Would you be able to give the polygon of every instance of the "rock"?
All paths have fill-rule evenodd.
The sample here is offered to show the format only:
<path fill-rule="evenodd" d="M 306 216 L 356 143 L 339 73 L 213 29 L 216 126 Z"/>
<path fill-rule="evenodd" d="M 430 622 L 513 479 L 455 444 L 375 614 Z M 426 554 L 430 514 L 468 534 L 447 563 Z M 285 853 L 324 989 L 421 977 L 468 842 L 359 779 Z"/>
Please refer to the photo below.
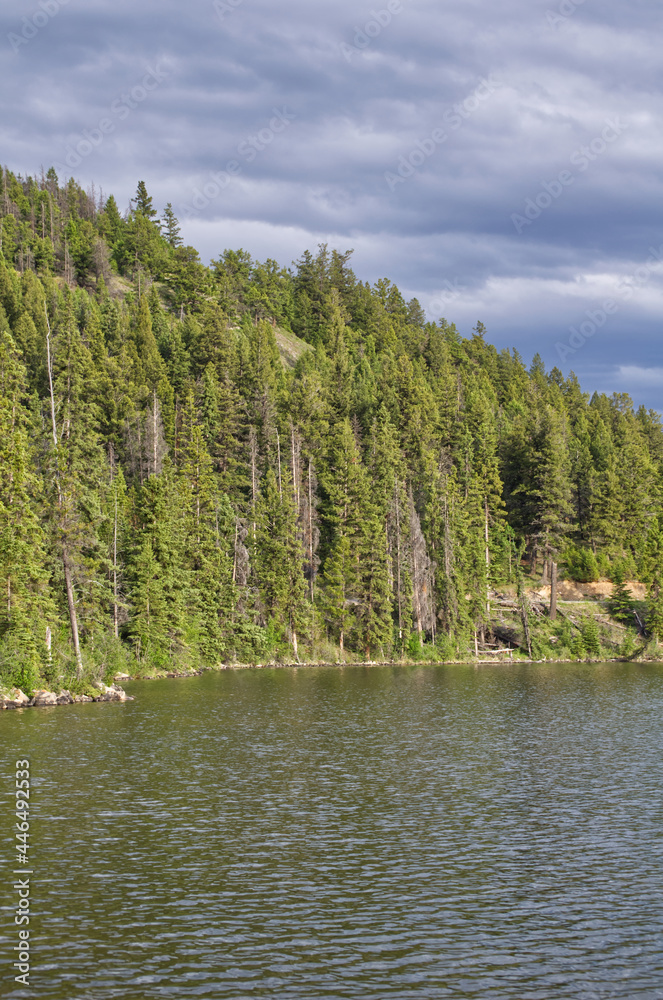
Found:
<path fill-rule="evenodd" d="M 47 691 L 42 689 L 34 691 L 33 704 L 36 706 L 40 706 L 57 705 L 58 702 L 57 697 L 54 692 Z"/>
<path fill-rule="evenodd" d="M 114 677 L 115 682 L 116 681 L 124 681 L 131 680 L 131 676 L 129 674 L 123 673 L 117 673 Z"/>
<path fill-rule="evenodd" d="M 74 695 L 73 700 L 76 703 L 91 703 L 94 699 L 87 695 Z"/>
<path fill-rule="evenodd" d="M 61 691 L 57 698 L 57 704 L 59 705 L 70 704 L 74 703 L 73 697 L 69 691 Z"/>
<path fill-rule="evenodd" d="M 3 695 L 0 701 L 0 705 L 1 709 L 16 709 L 30 706 L 32 704 L 31 699 L 20 690 L 21 689 L 13 688 L 8 695 Z"/>
<path fill-rule="evenodd" d="M 127 696 L 124 690 L 114 684 L 109 687 L 103 684 L 97 684 L 96 687 L 101 690 L 101 694 L 93 700 L 104 702 L 111 702 L 133 700 Z"/>

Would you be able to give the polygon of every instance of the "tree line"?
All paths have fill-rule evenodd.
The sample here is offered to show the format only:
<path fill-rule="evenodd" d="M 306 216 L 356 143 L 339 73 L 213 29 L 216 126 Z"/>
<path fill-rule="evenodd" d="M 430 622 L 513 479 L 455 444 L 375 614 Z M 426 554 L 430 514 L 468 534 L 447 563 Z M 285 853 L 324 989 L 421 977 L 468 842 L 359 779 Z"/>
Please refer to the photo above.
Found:
<path fill-rule="evenodd" d="M 546 582 L 559 570 L 576 580 L 639 578 L 649 584 L 651 629 L 659 629 L 663 549 L 662 493 L 663 433 L 658 413 L 634 406 L 627 395 L 583 394 L 577 379 L 488 344 L 482 323 L 466 338 L 444 319 L 429 323 L 416 299 L 406 302 L 391 281 L 361 282 L 350 268 L 351 255 L 320 245 L 287 268 L 270 259 L 261 264 L 242 250 L 225 250 L 206 268 L 193 247 L 184 246 L 172 204 L 158 217 L 143 181 L 124 215 L 113 199 L 58 180 L 53 168 L 39 178 L 21 178 L 4 169 L 0 194 L 0 582 L 0 677 L 26 686 L 118 668 L 134 659 L 157 666 L 351 654 L 372 659 L 416 655 L 426 643 L 442 658 L 464 654 L 473 633 L 491 631 L 491 593 L 529 573 Z"/>

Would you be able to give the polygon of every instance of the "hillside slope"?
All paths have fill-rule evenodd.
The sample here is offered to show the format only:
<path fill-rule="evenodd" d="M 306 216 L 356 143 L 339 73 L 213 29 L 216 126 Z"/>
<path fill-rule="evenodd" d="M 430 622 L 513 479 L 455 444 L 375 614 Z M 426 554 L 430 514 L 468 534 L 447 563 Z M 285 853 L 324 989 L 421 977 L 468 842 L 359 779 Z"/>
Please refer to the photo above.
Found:
<path fill-rule="evenodd" d="M 0 582 L 6 598 L 0 611 L 0 678 L 28 689 L 40 681 L 67 686 L 116 671 L 280 658 L 382 658 L 464 656 L 499 639 L 511 611 L 495 616 L 495 594 L 549 585 L 551 579 L 613 582 L 625 627 L 655 640 L 663 631 L 662 427 L 658 413 L 635 408 L 624 394 L 588 397 L 575 378 L 491 346 L 481 323 L 466 337 L 446 320 L 429 323 L 416 299 L 406 302 L 392 282 L 362 283 L 350 268 L 351 251 L 305 251 L 292 269 L 253 260 L 244 250 L 224 250 L 209 268 L 182 241 L 171 205 L 159 220 L 143 182 L 125 218 L 112 197 L 101 200 L 49 172 L 37 180 L 3 171 L 0 204 Z M 535 611 L 541 654 L 596 650 L 592 626 L 579 643 L 575 625 Z M 642 580 L 636 619 L 620 581 Z M 520 609 L 508 643 L 530 651 Z"/>

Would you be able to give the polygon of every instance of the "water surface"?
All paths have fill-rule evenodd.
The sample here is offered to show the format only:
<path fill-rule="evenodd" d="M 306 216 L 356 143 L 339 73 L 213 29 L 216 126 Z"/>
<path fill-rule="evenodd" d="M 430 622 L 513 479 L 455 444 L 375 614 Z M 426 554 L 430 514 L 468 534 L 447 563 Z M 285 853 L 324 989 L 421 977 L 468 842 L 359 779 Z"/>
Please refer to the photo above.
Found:
<path fill-rule="evenodd" d="M 33 955 L 31 991 L 15 988 L 7 961 L 1 970 L 0 995 L 46 1000 L 171 998 L 309 1000 L 440 998 L 587 1000 L 663 998 L 663 666 L 572 664 L 495 667 L 311 668 L 245 671 L 127 685 L 136 701 L 2 713 L 0 720 L 4 802 L 11 802 L 14 759 L 29 755 L 33 779 Z M 13 894 L 2 912 L 3 958 L 14 944 Z M 10 862 L 11 814 L 3 808 L 2 853 Z"/>

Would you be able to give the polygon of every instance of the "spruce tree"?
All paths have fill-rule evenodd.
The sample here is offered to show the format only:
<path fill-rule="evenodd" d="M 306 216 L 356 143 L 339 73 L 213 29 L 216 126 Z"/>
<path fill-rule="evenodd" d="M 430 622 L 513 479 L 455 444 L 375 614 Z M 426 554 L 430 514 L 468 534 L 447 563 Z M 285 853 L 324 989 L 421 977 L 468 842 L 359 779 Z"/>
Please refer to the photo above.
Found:
<path fill-rule="evenodd" d="M 180 235 L 181 231 L 170 201 L 166 206 L 163 215 L 162 225 L 165 237 L 170 247 L 174 249 L 182 245 L 182 239 Z"/>
<path fill-rule="evenodd" d="M 274 472 L 270 469 L 266 474 L 256 508 L 256 530 L 254 546 L 254 566 L 263 607 L 265 624 L 271 623 L 281 630 L 292 647 L 295 658 L 298 659 L 298 641 L 307 625 L 309 617 L 306 607 L 306 585 L 303 573 L 303 551 L 297 531 L 296 511 L 291 483 L 288 478 L 280 490 Z"/>
<path fill-rule="evenodd" d="M 0 607 L 0 634 L 3 646 L 11 648 L 17 669 L 22 660 L 25 665 L 25 676 L 12 675 L 13 682 L 36 679 L 36 671 L 44 660 L 47 623 L 55 620 L 55 608 L 49 591 L 44 530 L 39 519 L 39 484 L 34 472 L 28 437 L 30 418 L 25 406 L 27 385 L 26 373 L 11 335 L 5 330 L 0 333 L 0 580 L 2 584 L 3 601 Z"/>
<path fill-rule="evenodd" d="M 145 182 L 141 180 L 138 183 L 136 195 L 132 201 L 134 208 L 134 212 L 143 216 L 148 219 L 154 219 L 157 215 L 157 211 L 153 208 L 152 199 L 148 194 Z"/>
<path fill-rule="evenodd" d="M 611 615 L 619 621 L 633 623 L 633 599 L 631 594 L 625 584 L 624 575 L 620 567 L 613 572 L 612 581 L 612 589 L 608 604 Z"/>

